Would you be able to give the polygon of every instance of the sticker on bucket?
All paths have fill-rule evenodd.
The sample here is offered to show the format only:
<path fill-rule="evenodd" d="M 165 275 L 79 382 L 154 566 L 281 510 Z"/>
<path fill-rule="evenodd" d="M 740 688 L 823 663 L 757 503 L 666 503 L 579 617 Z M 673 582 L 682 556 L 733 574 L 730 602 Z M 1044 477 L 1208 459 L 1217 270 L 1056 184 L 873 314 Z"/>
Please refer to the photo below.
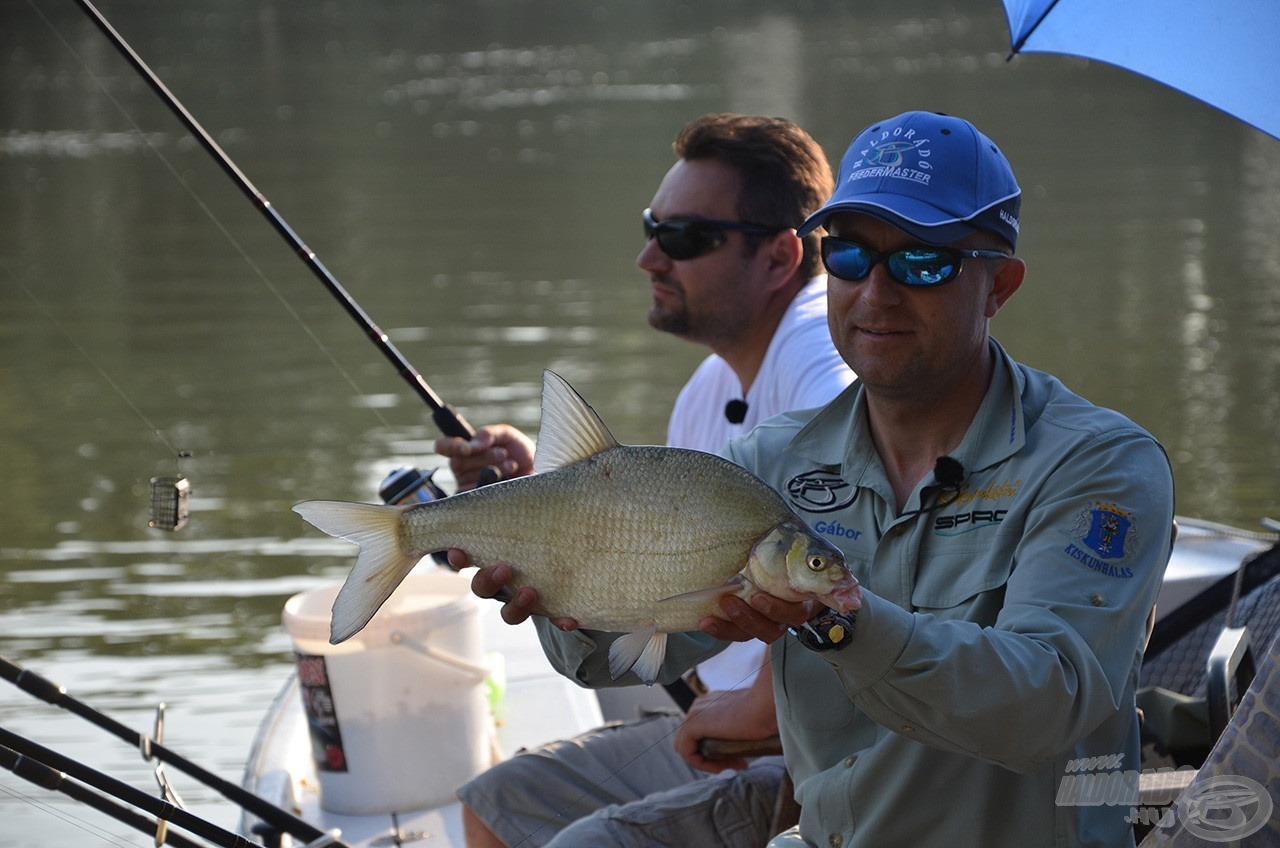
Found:
<path fill-rule="evenodd" d="M 281 622 L 294 643 L 302 701 L 307 715 L 322 809 L 335 814 L 358 815 L 426 809 L 455 801 L 457 788 L 491 765 L 493 724 L 485 689 L 490 673 L 484 660 L 479 598 L 470 592 L 470 577 L 434 568 L 424 573 L 410 574 L 364 628 L 352 638 L 337 645 L 329 642 L 332 608 L 341 583 L 327 584 L 295 595 L 286 602 Z"/>
<path fill-rule="evenodd" d="M 341 733 L 324 657 L 304 654 L 294 651 L 301 698 L 307 720 L 313 758 L 318 770 L 334 772 L 347 772 L 347 762 L 342 743 Z"/>

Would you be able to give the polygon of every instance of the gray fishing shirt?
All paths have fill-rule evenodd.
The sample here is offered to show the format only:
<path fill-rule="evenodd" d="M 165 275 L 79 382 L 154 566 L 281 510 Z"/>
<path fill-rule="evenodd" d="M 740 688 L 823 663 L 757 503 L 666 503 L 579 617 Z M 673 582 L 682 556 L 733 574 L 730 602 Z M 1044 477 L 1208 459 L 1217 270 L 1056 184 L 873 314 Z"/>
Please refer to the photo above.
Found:
<path fill-rule="evenodd" d="M 1171 470 L 1165 453 L 1151 436 L 1120 414 L 1089 404 L 1047 374 L 1019 365 L 992 341 L 997 363 L 985 400 L 953 458 L 964 466 L 964 483 L 958 494 L 923 480 L 900 514 L 868 430 L 863 389 L 856 383 L 824 408 L 779 415 L 730 445 L 727 455 L 775 486 L 810 525 L 841 548 L 865 591 L 851 643 L 844 650 L 816 653 L 787 635 L 771 646 L 775 695 L 786 758 L 802 808 L 801 833 L 812 845 L 840 848 L 898 845 L 970 848 L 1132 845 L 1131 800 L 1115 788 L 1137 787 L 1140 747 L 1134 697 L 1148 617 L 1170 552 L 1174 500 Z M 593 687 L 635 682 L 629 675 L 610 682 L 605 655 L 612 635 L 589 631 L 566 634 L 538 622 L 547 655 L 565 674 Z M 716 647 L 701 633 L 671 635 L 662 679 L 669 679 Z"/>

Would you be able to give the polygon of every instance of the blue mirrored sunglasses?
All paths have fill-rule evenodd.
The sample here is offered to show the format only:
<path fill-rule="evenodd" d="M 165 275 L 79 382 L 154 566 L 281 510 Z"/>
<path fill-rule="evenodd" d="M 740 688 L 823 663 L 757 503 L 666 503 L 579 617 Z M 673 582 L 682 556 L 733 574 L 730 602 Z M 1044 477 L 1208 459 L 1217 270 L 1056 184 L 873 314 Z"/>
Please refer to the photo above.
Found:
<path fill-rule="evenodd" d="M 885 252 L 873 251 L 859 243 L 826 235 L 821 241 L 821 254 L 824 266 L 829 273 L 843 280 L 858 281 L 865 279 L 876 265 L 883 262 L 891 278 L 901 284 L 913 287 L 925 287 L 941 285 L 954 280 L 960 273 L 963 260 L 967 258 L 1008 259 L 1010 255 L 1000 251 L 956 248 L 937 246 L 916 246 Z"/>

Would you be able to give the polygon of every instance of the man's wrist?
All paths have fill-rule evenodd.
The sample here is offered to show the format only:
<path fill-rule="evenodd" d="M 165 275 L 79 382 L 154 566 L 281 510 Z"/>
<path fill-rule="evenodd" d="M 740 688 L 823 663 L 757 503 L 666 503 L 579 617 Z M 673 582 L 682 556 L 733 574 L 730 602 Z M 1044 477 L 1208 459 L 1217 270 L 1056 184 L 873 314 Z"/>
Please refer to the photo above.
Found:
<path fill-rule="evenodd" d="M 831 609 L 827 608 L 798 627 L 789 628 L 790 632 L 808 649 L 818 651 L 839 650 L 851 643 L 857 614 L 852 611 L 843 614 Z"/>

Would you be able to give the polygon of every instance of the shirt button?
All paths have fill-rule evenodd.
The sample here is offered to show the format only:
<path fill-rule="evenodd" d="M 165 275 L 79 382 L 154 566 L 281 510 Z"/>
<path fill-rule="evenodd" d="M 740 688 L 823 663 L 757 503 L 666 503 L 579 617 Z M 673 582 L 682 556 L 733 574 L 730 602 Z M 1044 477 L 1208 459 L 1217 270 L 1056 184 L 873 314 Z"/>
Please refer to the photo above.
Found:
<path fill-rule="evenodd" d="M 1091 604 L 1096 607 L 1106 606 L 1108 603 L 1108 599 L 1106 595 L 1101 593 L 1094 593 L 1089 599 Z"/>
<path fill-rule="evenodd" d="M 844 767 L 849 768 L 853 767 L 857 760 L 857 756 L 848 756 L 843 762 Z"/>
<path fill-rule="evenodd" d="M 828 845 L 832 848 L 839 848 L 843 843 L 843 836 L 839 833 L 831 833 L 828 838 Z"/>
<path fill-rule="evenodd" d="M 907 733 L 913 733 L 917 730 L 913 725 L 905 724 L 901 726 L 902 732 Z"/>

